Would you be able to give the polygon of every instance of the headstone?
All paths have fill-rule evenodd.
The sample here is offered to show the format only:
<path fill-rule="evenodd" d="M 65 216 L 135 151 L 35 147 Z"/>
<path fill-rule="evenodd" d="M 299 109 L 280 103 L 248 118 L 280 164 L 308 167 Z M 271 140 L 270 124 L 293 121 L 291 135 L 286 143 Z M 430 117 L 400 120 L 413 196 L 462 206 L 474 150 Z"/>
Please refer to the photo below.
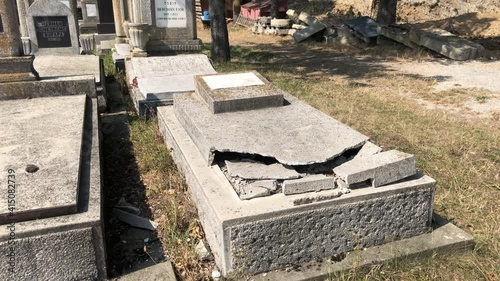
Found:
<path fill-rule="evenodd" d="M 181 51 L 200 51 L 202 46 L 201 41 L 197 38 L 196 25 L 195 0 L 140 0 L 140 7 L 134 6 L 136 16 L 134 20 L 139 23 L 147 23 L 150 27 L 150 37 L 146 51 L 154 53 L 158 52 Z"/>
<path fill-rule="evenodd" d="M 82 20 L 79 24 L 80 32 L 81 34 L 96 33 L 97 31 L 97 25 L 99 22 L 99 18 L 97 4 L 97 0 L 81 0 L 82 14 Z"/>
<path fill-rule="evenodd" d="M 37 0 L 32 4 L 28 10 L 28 15 L 27 22 L 29 34 L 32 42 L 33 48 L 32 52 L 39 55 L 56 54 L 64 55 L 79 54 L 78 34 L 76 28 L 74 15 L 70 9 L 64 4 L 58 0 Z"/>
<path fill-rule="evenodd" d="M 99 21 L 100 21 L 97 25 L 97 32 L 100 34 L 111 34 L 115 33 L 115 28 L 113 10 L 112 1 L 106 0 L 97 0 L 98 8 L 97 8 L 99 16 Z"/>

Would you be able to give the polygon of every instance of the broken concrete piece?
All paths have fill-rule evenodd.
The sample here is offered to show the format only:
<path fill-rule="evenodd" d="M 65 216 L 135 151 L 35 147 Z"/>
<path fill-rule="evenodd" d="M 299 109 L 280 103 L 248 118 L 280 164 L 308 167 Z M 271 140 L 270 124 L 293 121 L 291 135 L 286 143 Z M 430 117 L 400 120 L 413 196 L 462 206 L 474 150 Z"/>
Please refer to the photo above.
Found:
<path fill-rule="evenodd" d="M 301 12 L 298 17 L 299 21 L 300 21 L 304 23 L 309 26 L 311 26 L 318 22 L 316 18 L 313 16 L 312 16 L 305 12 Z"/>
<path fill-rule="evenodd" d="M 299 17 L 299 13 L 296 11 L 292 9 L 288 9 L 286 13 L 286 15 L 290 18 L 295 19 Z"/>
<path fill-rule="evenodd" d="M 326 26 L 323 24 L 316 21 L 311 25 L 303 29 L 299 30 L 293 34 L 293 37 L 296 42 L 301 42 L 325 30 Z"/>
<path fill-rule="evenodd" d="M 197 245 L 196 244 L 195 251 L 197 256 L 200 261 L 208 261 L 213 259 L 213 258 L 210 252 L 207 248 L 203 240 L 200 240 Z"/>
<path fill-rule="evenodd" d="M 262 187 L 267 189 L 271 191 L 276 191 L 277 187 L 277 182 L 274 180 L 264 180 L 260 181 L 257 181 L 250 184 L 251 186 L 256 187 Z"/>
<path fill-rule="evenodd" d="M 239 197 L 240 197 L 241 200 L 248 200 L 260 197 L 262 197 L 270 195 L 270 190 L 264 187 L 259 186 L 258 184 L 256 185 L 251 184 L 246 186 L 242 187 L 242 191 Z"/>
<path fill-rule="evenodd" d="M 397 181 L 416 174 L 415 159 L 413 155 L 394 150 L 391 151 L 383 152 L 366 157 L 359 157 L 333 169 L 334 173 L 350 186 L 354 184 L 364 182 L 368 180 L 372 180 L 372 186 L 376 187 Z"/>
<path fill-rule="evenodd" d="M 113 208 L 112 213 L 112 214 L 115 218 L 132 226 L 153 231 L 155 231 L 157 226 L 157 224 L 156 223 L 152 221 L 136 215 L 129 213 L 126 212 L 116 208 Z"/>
<path fill-rule="evenodd" d="M 231 152 L 253 154 L 274 158 L 279 162 L 285 165 L 308 165 L 316 163 L 322 163 L 335 158 L 347 150 L 359 147 L 367 141 L 367 137 L 319 111 L 290 95 L 285 93 L 284 97 L 288 104 L 285 106 L 246 111 L 229 112 L 222 114 L 213 114 L 202 100 L 194 94 L 175 95 L 173 109 L 177 118 L 186 130 L 208 164 L 212 164 L 216 152 Z"/>
<path fill-rule="evenodd" d="M 368 141 L 369 142 L 366 142 L 353 159 L 369 156 L 382 152 L 382 148 Z"/>
<path fill-rule="evenodd" d="M 377 28 L 377 32 L 381 35 L 388 38 L 398 42 L 410 48 L 415 49 L 419 48 L 419 45 L 410 40 L 410 29 L 403 26 L 393 25 L 389 26 L 378 26 Z"/>
<path fill-rule="evenodd" d="M 261 163 L 249 160 L 243 161 L 225 161 L 230 176 L 235 177 L 239 177 L 243 179 L 255 180 L 270 179 L 296 179 L 301 177 L 299 173 L 292 169 L 284 167 L 282 164 L 276 163 L 268 165 Z"/>
<path fill-rule="evenodd" d="M 278 107 L 283 105 L 283 91 L 276 88 L 266 79 L 256 71 L 251 72 L 223 74 L 218 74 L 195 77 L 196 89 L 198 93 L 205 101 L 210 109 L 214 113 L 220 113 L 236 111 L 249 110 L 271 107 Z"/>
<path fill-rule="evenodd" d="M 366 17 L 361 17 L 351 20 L 344 22 L 344 24 L 352 30 L 354 34 L 364 41 L 368 43 L 373 39 L 375 39 L 379 34 L 377 31 L 378 24 L 374 20 L 369 17 L 365 16 Z"/>
<path fill-rule="evenodd" d="M 280 27 L 280 28 L 284 27 L 288 28 L 290 25 L 290 20 L 288 19 L 271 19 L 270 24 L 270 26 L 275 27 Z"/>
<path fill-rule="evenodd" d="M 410 38 L 413 42 L 445 56 L 451 59 L 462 61 L 475 59 L 485 55 L 486 49 L 481 45 L 458 37 L 451 33 L 441 29 L 421 29 L 415 28 L 410 31 Z"/>
<path fill-rule="evenodd" d="M 296 29 L 299 30 L 307 28 L 307 26 L 299 24 L 293 24 L 292 27 L 292 29 Z"/>
<path fill-rule="evenodd" d="M 310 176 L 300 179 L 292 180 L 288 180 L 284 181 L 283 186 L 283 194 L 288 195 L 297 194 L 309 192 L 317 192 L 322 190 L 335 189 L 335 178 L 323 175 L 314 175 Z"/>

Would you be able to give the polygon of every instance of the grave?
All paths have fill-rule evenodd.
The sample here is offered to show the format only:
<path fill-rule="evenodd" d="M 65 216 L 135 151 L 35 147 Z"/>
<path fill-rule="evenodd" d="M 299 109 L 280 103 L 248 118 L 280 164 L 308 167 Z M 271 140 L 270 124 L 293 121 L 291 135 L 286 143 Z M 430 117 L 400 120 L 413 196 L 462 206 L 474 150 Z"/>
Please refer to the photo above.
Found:
<path fill-rule="evenodd" d="M 270 271 L 364 248 L 369 248 L 391 242 L 423 235 L 431 230 L 432 214 L 435 180 L 416 171 L 413 156 L 398 152 L 383 152 L 365 136 L 278 89 L 270 96 L 280 96 L 283 102 L 267 107 L 252 107 L 260 97 L 250 90 L 263 86 L 257 73 L 251 72 L 229 80 L 226 74 L 195 77 L 197 82 L 204 80 L 204 94 L 199 88 L 195 93 L 175 94 L 173 106 L 160 106 L 157 110 L 160 130 L 179 168 L 184 172 L 193 200 L 197 206 L 206 237 L 218 266 L 225 277 L 233 271 L 256 273 Z M 226 97 L 228 101 L 238 102 L 246 94 L 245 106 L 239 106 L 223 112 L 215 112 L 213 100 L 208 100 L 202 95 L 217 96 L 217 88 L 230 89 Z M 358 167 L 354 162 L 372 158 L 370 164 Z M 378 158 L 385 159 L 386 163 L 376 164 Z M 380 177 L 379 170 L 384 172 Z"/>
<path fill-rule="evenodd" d="M 3 200 L 1 208 L 0 250 L 6 253 L 12 248 L 12 240 L 15 240 L 15 275 L 9 276 L 18 280 L 106 280 L 105 254 L 101 216 L 98 115 L 96 99 L 92 100 L 85 95 L 37 98 L 29 99 L 0 101 L 0 125 L 10 133 L 0 140 L 0 161 L 2 168 L 1 180 L 6 183 L 10 180 L 9 184 L 2 185 L 1 190 L 4 194 L 12 194 L 16 202 Z M 8 277 L 9 264 L 5 262 L 0 265 L 0 271 Z"/>
<path fill-rule="evenodd" d="M 125 64 L 128 84 L 132 86 L 131 91 L 131 95 L 137 110 L 141 115 L 147 114 L 150 108 L 154 110 L 158 105 L 168 105 L 173 103 L 173 95 L 177 93 L 191 93 L 195 91 L 195 86 L 194 77 L 197 75 L 212 74 L 216 73 L 206 55 L 196 54 L 183 55 L 160 57 L 146 57 L 148 58 L 134 57 L 125 61 Z"/>
<path fill-rule="evenodd" d="M 38 55 L 65 55 L 80 54 L 77 29 L 75 22 L 75 17 L 70 8 L 58 0 L 36 0 L 29 8 L 27 12 L 27 25 L 29 36 L 31 41 L 32 53 Z"/>
<path fill-rule="evenodd" d="M 99 12 L 97 2 L 97 0 L 81 0 L 82 14 L 83 19 L 79 22 L 79 26 L 80 34 L 90 34 L 97 33 L 97 26 L 99 23 Z"/>

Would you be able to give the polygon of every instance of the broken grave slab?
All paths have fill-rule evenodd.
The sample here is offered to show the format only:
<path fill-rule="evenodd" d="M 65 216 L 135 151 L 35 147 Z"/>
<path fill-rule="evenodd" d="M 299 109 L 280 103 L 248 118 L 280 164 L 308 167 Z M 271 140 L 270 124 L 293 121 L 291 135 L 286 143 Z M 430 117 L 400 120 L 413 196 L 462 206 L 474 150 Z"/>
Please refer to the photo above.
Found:
<path fill-rule="evenodd" d="M 387 185 L 383 188 L 367 187 L 353 190 L 348 194 L 339 195 L 338 190 L 329 190 L 287 196 L 281 193 L 249 200 L 241 200 L 223 172 L 218 165 L 208 166 L 204 156 L 174 112 L 176 103 L 172 106 L 158 107 L 158 120 L 160 131 L 178 167 L 185 175 L 192 199 L 196 204 L 205 233 L 216 263 L 224 277 L 234 271 L 259 273 L 285 267 L 291 264 L 297 264 L 354 250 L 359 247 L 365 248 L 415 236 L 429 231 L 435 182 L 427 176 L 416 175 L 407 180 Z M 326 144 L 317 150 L 329 148 Z"/>
<path fill-rule="evenodd" d="M 3 172 L 0 176 L 0 181 L 4 182 L 0 189 L 3 194 L 8 194 L 8 183 L 15 187 L 16 200 L 15 213 L 17 221 L 23 221 L 68 214 L 76 212 L 79 192 L 79 176 L 81 161 L 83 131 L 86 101 L 86 95 L 77 96 L 53 97 L 19 100 L 0 101 L 0 126 L 5 133 L 0 140 L 0 168 Z M 8 200 L 1 200 L 0 205 L 1 210 L 0 219 L 0 224 L 6 223 L 9 218 Z M 25 171 L 28 165 L 35 165 L 31 172 Z"/>
<path fill-rule="evenodd" d="M 378 26 L 377 28 L 377 32 L 381 35 L 385 37 L 389 38 L 402 44 L 408 47 L 413 49 L 417 49 L 419 46 L 418 44 L 413 42 L 410 38 L 410 29 L 404 26 L 395 25 L 392 25 L 388 26 Z"/>
<path fill-rule="evenodd" d="M 360 147 L 367 141 L 367 137 L 295 98 L 288 94 L 284 96 L 289 105 L 248 111 L 229 112 L 222 114 L 213 114 L 197 94 L 174 95 L 174 109 L 176 116 L 186 129 L 208 164 L 212 163 L 216 152 L 230 152 L 252 154 L 275 158 L 279 162 L 286 165 L 306 165 L 325 162 L 334 158 L 347 150 Z"/>
<path fill-rule="evenodd" d="M 284 181 L 283 186 L 283 193 L 286 195 L 290 195 L 303 193 L 310 192 L 317 192 L 323 190 L 335 189 L 335 178 L 330 176 L 320 175 L 311 175 L 313 176 L 308 176 L 304 178 L 293 180 L 288 180 Z"/>
<path fill-rule="evenodd" d="M 294 170 L 286 167 L 281 164 L 277 163 L 267 165 L 263 163 L 256 162 L 251 160 L 243 160 L 241 161 L 225 161 L 228 171 L 230 176 L 235 177 L 239 177 L 243 179 L 255 180 L 272 179 L 296 179 L 302 176 Z"/>
<path fill-rule="evenodd" d="M 376 145 L 369 141 L 367 141 L 362 147 L 353 159 L 354 160 L 355 159 L 369 156 L 382 152 L 382 148 Z"/>
<path fill-rule="evenodd" d="M 333 169 L 334 173 L 350 186 L 354 184 L 370 180 L 372 181 L 372 186 L 376 187 L 390 183 L 392 183 L 416 174 L 415 159 L 413 155 L 412 155 L 395 150 L 383 152 L 367 157 L 360 157 L 347 162 Z"/>
<path fill-rule="evenodd" d="M 260 197 L 262 197 L 270 195 L 271 188 L 275 187 L 277 182 L 273 181 L 258 181 L 247 185 L 243 187 L 240 195 L 240 199 L 243 200 L 248 200 Z"/>
<path fill-rule="evenodd" d="M 277 107 L 283 105 L 283 96 L 284 92 L 276 88 L 266 79 L 256 71 L 240 73 L 219 74 L 199 76 L 195 77 L 197 93 L 204 99 L 210 109 L 214 113 L 219 113 L 257 109 L 269 107 Z"/>
<path fill-rule="evenodd" d="M 315 21 L 313 24 L 303 29 L 297 30 L 293 35 L 294 40 L 297 42 L 301 42 L 321 32 L 326 29 L 325 25 L 319 22 Z"/>
<path fill-rule="evenodd" d="M 410 38 L 413 42 L 445 56 L 451 59 L 462 61 L 468 60 L 472 60 L 485 55 L 486 49 L 481 45 L 458 37 L 451 33 L 441 29 L 412 28 L 410 32 Z"/>
<path fill-rule="evenodd" d="M 378 24 L 372 19 L 369 17 L 365 16 L 354 19 L 350 20 L 344 22 L 344 24 L 352 30 L 355 35 L 364 41 L 368 43 L 379 35 L 377 28 Z"/>

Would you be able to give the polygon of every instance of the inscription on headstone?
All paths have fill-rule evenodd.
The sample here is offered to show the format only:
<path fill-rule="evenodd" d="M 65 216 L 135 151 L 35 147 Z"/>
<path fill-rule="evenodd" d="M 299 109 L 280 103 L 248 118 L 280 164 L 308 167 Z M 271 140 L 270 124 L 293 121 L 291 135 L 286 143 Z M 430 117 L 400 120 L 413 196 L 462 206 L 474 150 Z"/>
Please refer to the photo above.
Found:
<path fill-rule="evenodd" d="M 38 16 L 33 17 L 34 21 L 37 39 L 39 48 L 50 48 L 71 47 L 71 38 L 68 23 L 68 17 L 64 16 L 48 16 L 46 17 Z"/>
<path fill-rule="evenodd" d="M 187 28 L 186 0 L 155 0 L 156 8 L 156 27 L 175 28 Z"/>
<path fill-rule="evenodd" d="M 97 13 L 96 4 L 86 4 L 87 17 L 96 17 L 97 15 Z"/>

